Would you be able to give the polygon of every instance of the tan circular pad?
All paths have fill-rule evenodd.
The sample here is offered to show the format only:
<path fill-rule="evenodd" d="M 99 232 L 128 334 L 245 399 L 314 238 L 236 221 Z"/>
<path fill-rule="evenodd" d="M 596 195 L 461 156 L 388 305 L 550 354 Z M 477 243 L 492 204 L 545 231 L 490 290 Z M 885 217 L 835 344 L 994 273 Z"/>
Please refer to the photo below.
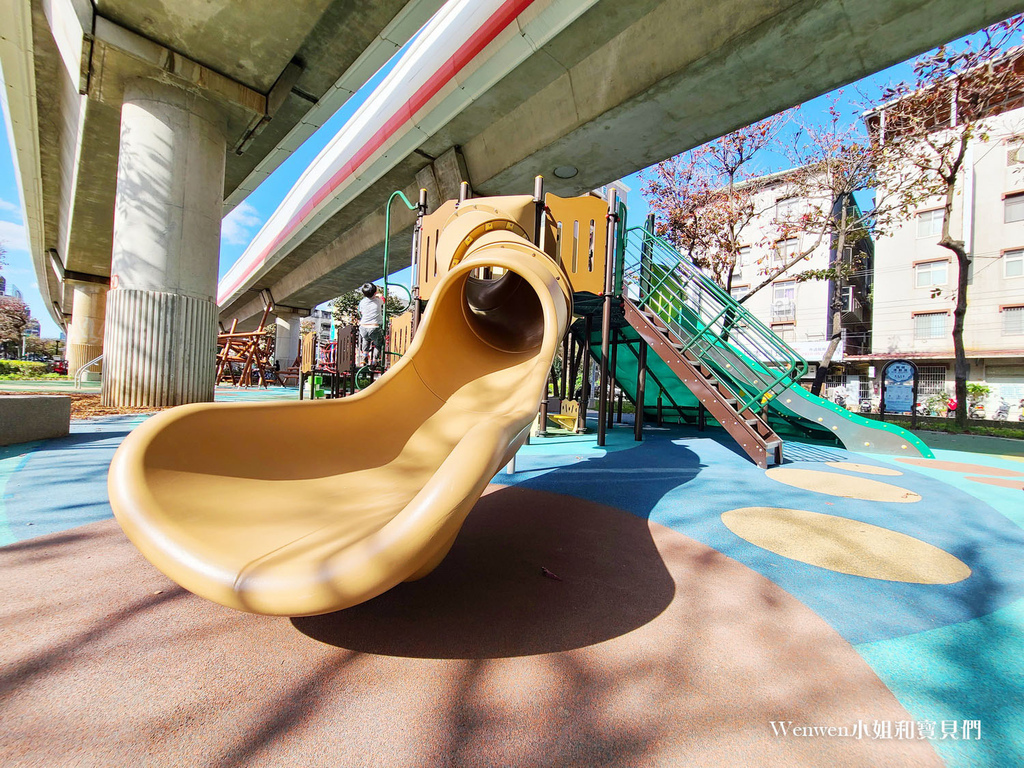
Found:
<path fill-rule="evenodd" d="M 874 480 L 854 476 L 822 471 L 781 467 L 768 469 L 766 475 L 773 480 L 798 488 L 839 497 L 882 502 L 905 503 L 919 502 L 922 498 L 918 494 L 900 487 Z"/>
<path fill-rule="evenodd" d="M 841 573 L 882 580 L 922 584 L 950 584 L 965 580 L 971 573 L 970 567 L 948 552 L 908 535 L 852 519 L 802 510 L 767 507 L 746 507 L 722 513 L 722 521 L 733 533 L 756 546 L 787 558 Z"/>
<path fill-rule="evenodd" d="M 970 476 L 965 479 L 973 482 L 1015 489 L 1024 490 L 1024 479 L 1014 479 L 990 477 L 978 477 Z"/>
<path fill-rule="evenodd" d="M 896 460 L 905 463 L 928 468 L 961 473 L 968 473 L 1002 477 L 1017 477 L 1024 478 L 1024 472 L 1017 471 L 981 465 L 956 462 L 940 461 L 928 459 L 900 458 Z"/>
<path fill-rule="evenodd" d="M 894 469 L 864 464 L 849 462 L 835 461 L 837 462 L 826 462 L 826 465 L 835 468 L 857 473 L 882 476 L 900 476 L 904 473 Z"/>

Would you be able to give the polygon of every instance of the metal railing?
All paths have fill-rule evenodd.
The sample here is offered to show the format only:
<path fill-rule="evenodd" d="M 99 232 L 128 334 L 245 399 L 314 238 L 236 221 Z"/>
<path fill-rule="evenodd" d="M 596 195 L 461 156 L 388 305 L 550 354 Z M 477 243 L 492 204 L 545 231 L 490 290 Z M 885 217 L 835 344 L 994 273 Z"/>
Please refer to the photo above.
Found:
<path fill-rule="evenodd" d="M 88 370 L 91 366 L 103 360 L 103 354 L 100 355 L 81 366 L 76 372 L 74 376 L 74 389 L 79 391 L 82 381 L 82 377 Z"/>
<path fill-rule="evenodd" d="M 786 389 L 806 372 L 807 364 L 797 353 L 697 267 L 678 252 L 671 244 L 641 227 L 634 227 L 626 231 L 622 260 L 624 279 L 623 294 L 639 306 L 655 313 L 683 343 L 682 351 L 689 353 L 739 389 L 740 411 L 748 407 L 758 410 L 764 402 Z"/>

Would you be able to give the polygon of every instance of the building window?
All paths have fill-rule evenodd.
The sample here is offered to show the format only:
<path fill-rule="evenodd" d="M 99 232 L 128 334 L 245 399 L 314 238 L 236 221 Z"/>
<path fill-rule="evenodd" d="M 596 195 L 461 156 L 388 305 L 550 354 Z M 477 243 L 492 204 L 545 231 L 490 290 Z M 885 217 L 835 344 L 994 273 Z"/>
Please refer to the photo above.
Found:
<path fill-rule="evenodd" d="M 750 264 L 751 254 L 751 249 L 749 245 L 738 248 L 736 255 L 735 262 L 732 269 L 732 274 L 733 280 L 741 279 L 744 266 Z"/>
<path fill-rule="evenodd" d="M 732 298 L 738 301 L 749 293 L 750 289 L 750 285 L 733 285 L 730 290 L 730 294 Z"/>
<path fill-rule="evenodd" d="M 780 221 L 791 221 L 795 216 L 797 207 L 799 203 L 799 198 L 788 198 L 776 201 L 776 218 Z"/>
<path fill-rule="evenodd" d="M 918 288 L 925 288 L 935 286 L 943 286 L 947 284 L 948 280 L 948 272 L 949 260 L 942 260 L 916 264 L 914 269 L 915 275 L 915 286 Z"/>
<path fill-rule="evenodd" d="M 856 306 L 855 299 L 855 286 L 844 286 L 841 291 L 841 311 L 845 313 L 853 312 Z"/>
<path fill-rule="evenodd" d="M 940 338 L 948 334 L 946 329 L 948 313 L 944 311 L 939 312 L 919 313 L 914 315 L 914 335 L 915 339 L 929 339 Z"/>
<path fill-rule="evenodd" d="M 1024 249 L 1008 251 L 1003 254 L 1004 266 L 1004 277 L 1008 278 L 1024 276 Z"/>
<path fill-rule="evenodd" d="M 1004 199 L 1004 223 L 1010 223 L 1024 221 L 1024 193 L 1017 193 L 1019 194 L 1007 195 Z"/>
<path fill-rule="evenodd" d="M 837 374 L 829 374 L 826 376 L 825 387 L 826 391 L 827 391 L 837 388 L 845 388 L 848 382 L 846 373 L 841 373 Z"/>
<path fill-rule="evenodd" d="M 941 234 L 943 216 L 944 212 L 942 208 L 937 210 L 924 211 L 917 214 L 917 237 L 920 238 L 937 236 Z"/>
<path fill-rule="evenodd" d="M 1024 335 L 1024 306 L 1014 306 L 1010 307 L 1003 307 L 1001 311 L 1002 315 L 1002 330 L 1004 335 Z"/>
<path fill-rule="evenodd" d="M 946 392 L 946 379 L 947 371 L 945 366 L 918 366 L 918 389 L 919 397 L 932 395 L 943 394 Z"/>
<path fill-rule="evenodd" d="M 773 323 L 771 326 L 772 331 L 781 339 L 784 341 L 794 341 L 796 336 L 795 327 L 795 323 Z"/>
<path fill-rule="evenodd" d="M 795 305 L 796 281 L 791 280 L 773 283 L 772 319 L 790 318 L 795 317 Z"/>
<path fill-rule="evenodd" d="M 774 250 L 772 254 L 772 267 L 777 269 L 788 263 L 791 259 L 795 257 L 798 251 L 798 241 L 795 237 L 782 240 L 776 241 Z"/>

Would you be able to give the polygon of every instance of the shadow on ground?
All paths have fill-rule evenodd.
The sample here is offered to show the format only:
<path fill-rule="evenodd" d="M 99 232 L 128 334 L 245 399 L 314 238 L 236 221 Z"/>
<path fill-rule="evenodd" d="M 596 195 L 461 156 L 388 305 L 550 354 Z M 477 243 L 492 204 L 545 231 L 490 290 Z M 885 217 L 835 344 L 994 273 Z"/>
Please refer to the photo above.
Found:
<path fill-rule="evenodd" d="M 451 552 L 434 572 L 422 580 L 401 585 L 367 603 L 328 615 L 292 619 L 302 633 L 327 644 L 370 653 L 423 658 L 496 658 L 556 652 L 587 646 L 627 633 L 655 619 L 670 603 L 674 595 L 674 582 L 653 542 L 647 521 L 607 506 L 571 497 L 517 487 L 505 487 L 484 496 L 470 514 Z"/>

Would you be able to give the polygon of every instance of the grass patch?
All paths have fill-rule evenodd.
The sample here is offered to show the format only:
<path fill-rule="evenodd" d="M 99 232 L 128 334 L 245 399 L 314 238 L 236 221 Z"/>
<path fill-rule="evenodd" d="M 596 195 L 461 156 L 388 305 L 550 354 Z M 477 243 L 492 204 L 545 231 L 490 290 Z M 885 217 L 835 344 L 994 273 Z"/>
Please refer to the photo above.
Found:
<path fill-rule="evenodd" d="M 70 377 L 62 374 L 50 373 L 32 373 L 28 374 L 10 373 L 0 374 L 0 381 L 32 381 L 55 380 L 66 380 Z"/>
<path fill-rule="evenodd" d="M 62 379 L 66 376 L 50 372 L 50 363 L 20 360 L 0 360 L 0 380 Z"/>

